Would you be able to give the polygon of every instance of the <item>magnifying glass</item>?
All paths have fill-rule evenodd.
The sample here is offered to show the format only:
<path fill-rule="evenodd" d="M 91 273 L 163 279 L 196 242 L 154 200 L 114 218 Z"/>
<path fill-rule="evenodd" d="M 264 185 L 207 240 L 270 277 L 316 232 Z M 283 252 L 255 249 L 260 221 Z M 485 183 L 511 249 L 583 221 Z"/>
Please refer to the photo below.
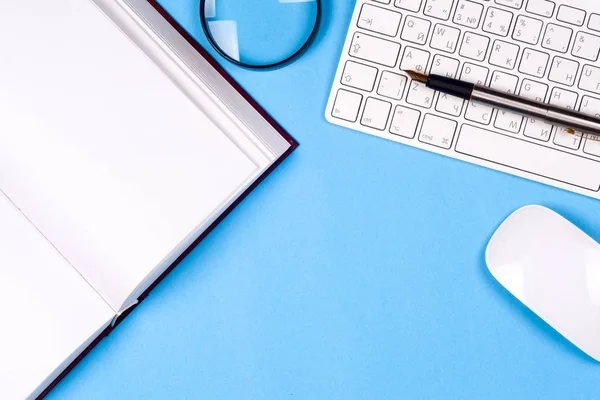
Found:
<path fill-rule="evenodd" d="M 200 18 L 203 29 L 210 43 L 221 56 L 238 66 L 255 69 L 270 69 L 285 65 L 297 58 L 310 46 L 317 34 L 321 18 L 321 0 L 200 0 Z"/>

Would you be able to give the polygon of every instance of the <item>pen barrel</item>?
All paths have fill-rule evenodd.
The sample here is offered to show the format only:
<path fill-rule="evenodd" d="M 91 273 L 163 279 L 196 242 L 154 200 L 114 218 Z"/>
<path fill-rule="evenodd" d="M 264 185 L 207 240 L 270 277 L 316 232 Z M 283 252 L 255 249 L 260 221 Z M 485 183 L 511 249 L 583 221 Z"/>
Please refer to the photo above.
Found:
<path fill-rule="evenodd" d="M 527 99 L 511 94 L 502 92 L 483 86 L 475 85 L 471 97 L 471 101 L 482 103 L 529 117 L 544 120 L 554 125 L 566 128 L 571 128 L 582 133 L 600 137 L 600 118 L 593 117 L 579 112 L 564 108 L 554 106 Z"/>

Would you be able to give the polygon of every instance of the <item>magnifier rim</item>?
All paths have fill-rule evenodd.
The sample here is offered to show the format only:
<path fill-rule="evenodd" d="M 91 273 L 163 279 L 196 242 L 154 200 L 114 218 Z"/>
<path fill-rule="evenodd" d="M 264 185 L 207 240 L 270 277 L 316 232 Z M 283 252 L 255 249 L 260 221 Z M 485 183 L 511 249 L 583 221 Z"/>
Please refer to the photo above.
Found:
<path fill-rule="evenodd" d="M 272 69 L 284 66 L 293 61 L 308 49 L 316 37 L 318 33 L 321 22 L 322 12 L 321 0 L 315 0 L 317 9 L 317 13 L 313 29 L 310 35 L 302 46 L 298 50 L 288 57 L 277 62 L 266 64 L 252 64 L 239 61 L 233 58 L 223 51 L 219 45 L 217 44 L 208 27 L 208 23 L 205 14 L 205 6 L 206 0 L 200 0 L 200 17 L 202 28 L 210 44 L 217 53 L 228 61 L 240 67 L 251 69 Z"/>

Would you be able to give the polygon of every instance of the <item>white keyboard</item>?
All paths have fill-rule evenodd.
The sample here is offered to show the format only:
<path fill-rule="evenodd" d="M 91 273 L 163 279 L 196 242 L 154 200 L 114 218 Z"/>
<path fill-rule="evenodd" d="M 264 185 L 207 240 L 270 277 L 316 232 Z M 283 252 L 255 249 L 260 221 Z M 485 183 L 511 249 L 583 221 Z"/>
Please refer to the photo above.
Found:
<path fill-rule="evenodd" d="M 412 81 L 401 70 L 413 70 L 449 76 L 518 94 L 528 98 L 576 109 L 600 117 L 600 2 L 596 0 L 570 0 L 568 5 L 545 0 L 358 0 L 356 5 L 326 111 L 327 121 L 353 129 L 562 188 L 600 199 L 600 142 L 582 139 L 547 123 L 434 92 L 420 83 Z"/>

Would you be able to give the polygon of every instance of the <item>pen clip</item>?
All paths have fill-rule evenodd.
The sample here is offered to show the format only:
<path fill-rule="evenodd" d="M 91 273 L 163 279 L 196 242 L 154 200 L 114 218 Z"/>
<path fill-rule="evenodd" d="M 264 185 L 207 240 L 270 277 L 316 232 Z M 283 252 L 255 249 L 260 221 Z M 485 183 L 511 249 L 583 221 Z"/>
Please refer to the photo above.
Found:
<path fill-rule="evenodd" d="M 583 138 L 592 141 L 596 141 L 600 142 L 600 136 L 588 134 L 578 131 L 573 128 L 563 128 L 564 132 L 569 134 Z"/>

